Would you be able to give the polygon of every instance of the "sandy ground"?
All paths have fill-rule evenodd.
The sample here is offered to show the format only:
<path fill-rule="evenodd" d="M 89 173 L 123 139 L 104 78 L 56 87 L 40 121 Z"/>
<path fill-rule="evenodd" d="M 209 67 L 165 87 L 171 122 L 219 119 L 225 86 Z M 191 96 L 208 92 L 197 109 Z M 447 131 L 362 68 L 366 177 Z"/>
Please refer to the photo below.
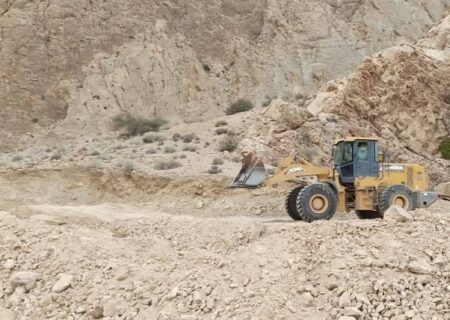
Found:
<path fill-rule="evenodd" d="M 277 319 L 450 319 L 450 203 L 442 200 L 426 210 L 415 210 L 408 221 L 384 220 L 362 221 L 352 214 L 339 213 L 333 220 L 309 224 L 292 222 L 284 212 L 283 201 L 287 189 L 228 190 L 229 177 L 220 176 L 200 177 L 164 177 L 137 173 L 127 176 L 120 172 L 74 169 L 9 171 L 0 175 L 2 210 L 0 216 L 0 319 Z"/>

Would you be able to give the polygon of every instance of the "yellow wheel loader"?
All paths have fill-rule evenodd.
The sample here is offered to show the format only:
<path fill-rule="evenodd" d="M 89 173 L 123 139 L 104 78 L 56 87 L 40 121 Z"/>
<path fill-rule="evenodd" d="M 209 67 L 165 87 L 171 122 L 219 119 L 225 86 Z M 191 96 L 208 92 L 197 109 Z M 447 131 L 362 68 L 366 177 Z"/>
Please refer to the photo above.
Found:
<path fill-rule="evenodd" d="M 382 218 L 386 210 L 393 205 L 399 206 L 409 211 L 422 207 L 428 207 L 437 200 L 438 196 L 436 192 L 428 191 L 429 185 L 428 176 L 423 166 L 416 164 L 404 164 L 384 163 L 384 154 L 377 152 L 378 138 L 350 137 L 335 142 L 333 149 L 334 167 L 318 167 L 303 158 L 299 163 L 295 163 L 293 154 L 281 162 L 274 175 L 269 177 L 262 159 L 254 154 L 245 154 L 242 163 L 242 169 L 232 183 L 232 187 L 255 188 L 267 186 L 275 186 L 284 182 L 296 183 L 296 187 L 290 192 L 286 199 L 285 206 L 288 214 L 292 219 L 309 222 L 332 219 L 337 210 L 349 212 L 353 208 L 361 219 Z M 317 181 L 311 184 L 306 183 L 304 177 L 316 177 Z"/>

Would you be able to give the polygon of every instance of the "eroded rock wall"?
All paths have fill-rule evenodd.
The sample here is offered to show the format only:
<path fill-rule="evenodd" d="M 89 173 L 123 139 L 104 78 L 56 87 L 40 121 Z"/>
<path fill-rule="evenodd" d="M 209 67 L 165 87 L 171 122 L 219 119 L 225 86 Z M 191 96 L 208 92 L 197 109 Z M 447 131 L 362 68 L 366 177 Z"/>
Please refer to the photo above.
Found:
<path fill-rule="evenodd" d="M 4 0 L 0 2 L 0 74 L 0 93 L 3 145 L 15 140 L 16 136 L 66 118 L 65 127 L 96 131 L 105 127 L 105 123 L 114 113 L 127 110 L 148 115 L 156 114 L 180 120 L 192 121 L 217 115 L 233 100 L 242 97 L 250 98 L 257 104 L 276 96 L 297 101 L 314 92 L 329 79 L 342 77 L 355 68 L 364 57 L 404 39 L 414 41 L 428 30 L 431 25 L 441 18 L 447 4 L 445 0 L 394 2 L 383 0 L 366 1 L 362 0 L 329 1 L 310 0 L 282 1 L 266 0 L 238 1 L 234 0 L 189 2 L 173 0 L 163 2 L 134 0 L 128 1 L 84 1 L 52 0 L 46 1 Z"/>

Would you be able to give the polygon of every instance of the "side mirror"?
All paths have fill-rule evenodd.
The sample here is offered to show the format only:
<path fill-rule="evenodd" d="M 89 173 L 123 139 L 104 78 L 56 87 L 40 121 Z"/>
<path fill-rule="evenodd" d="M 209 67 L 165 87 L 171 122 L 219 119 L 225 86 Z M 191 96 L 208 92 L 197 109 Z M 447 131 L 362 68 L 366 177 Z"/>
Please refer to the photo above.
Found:
<path fill-rule="evenodd" d="M 386 162 L 385 161 L 385 154 L 384 152 L 382 153 L 378 153 L 377 157 L 377 161 L 380 163 Z"/>

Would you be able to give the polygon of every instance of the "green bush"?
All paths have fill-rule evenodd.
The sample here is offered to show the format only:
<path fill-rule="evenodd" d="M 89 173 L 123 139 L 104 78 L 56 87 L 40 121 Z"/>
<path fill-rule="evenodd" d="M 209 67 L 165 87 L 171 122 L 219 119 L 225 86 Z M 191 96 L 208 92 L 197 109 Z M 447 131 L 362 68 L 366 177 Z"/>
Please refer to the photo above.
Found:
<path fill-rule="evenodd" d="M 60 160 L 62 157 L 62 153 L 57 151 L 58 152 L 56 152 L 51 156 L 50 160 Z"/>
<path fill-rule="evenodd" d="M 191 146 L 187 146 L 183 147 L 182 151 L 189 152 L 196 152 L 197 150 L 195 147 Z"/>
<path fill-rule="evenodd" d="M 162 137 L 162 136 L 149 133 L 146 133 L 143 137 L 143 142 L 146 143 L 151 143 L 164 141 L 164 137 Z"/>
<path fill-rule="evenodd" d="M 443 158 L 449 160 L 450 160 L 450 136 L 448 136 L 444 138 L 440 146 L 440 150 Z"/>
<path fill-rule="evenodd" d="M 449 94 L 445 96 L 444 97 L 444 102 L 450 105 L 450 94 Z"/>
<path fill-rule="evenodd" d="M 215 123 L 215 127 L 222 127 L 228 125 L 227 121 L 221 120 L 220 120 Z"/>
<path fill-rule="evenodd" d="M 228 133 L 228 129 L 226 128 L 219 128 L 215 130 L 216 135 L 221 135 L 226 134 Z"/>
<path fill-rule="evenodd" d="M 153 119 L 138 117 L 126 113 L 124 114 L 119 114 L 113 118 L 113 125 L 115 129 L 125 129 L 128 136 L 135 136 L 142 135 L 148 132 L 155 132 L 159 131 L 162 126 L 168 124 L 167 120 L 160 118 L 151 118 Z"/>
<path fill-rule="evenodd" d="M 166 147 L 165 146 L 164 152 L 167 154 L 171 154 L 176 152 L 176 149 L 172 147 L 168 147 L 170 146 Z"/>
<path fill-rule="evenodd" d="M 172 139 L 174 142 L 178 142 L 181 138 L 181 135 L 179 133 L 175 133 L 174 135 L 173 133 Z"/>
<path fill-rule="evenodd" d="M 172 160 L 165 161 L 161 161 L 157 163 L 154 167 L 157 170 L 168 170 L 177 168 L 182 166 L 180 163 L 172 159 Z"/>
<path fill-rule="evenodd" d="M 248 111 L 252 109 L 253 107 L 253 105 L 251 101 L 244 99 L 240 99 L 230 105 L 225 111 L 226 116 L 227 115 L 231 115 L 239 113 Z"/>
<path fill-rule="evenodd" d="M 18 155 L 14 155 L 11 160 L 11 161 L 16 162 L 17 162 L 23 159 L 22 156 Z"/>
<path fill-rule="evenodd" d="M 187 134 L 181 137 L 184 144 L 185 143 L 190 143 L 194 140 L 199 140 L 199 139 L 196 134 L 192 133 L 188 134 Z"/>
<path fill-rule="evenodd" d="M 210 174 L 218 174 L 222 172 L 222 171 L 218 166 L 214 165 L 208 170 L 209 175 Z"/>
<path fill-rule="evenodd" d="M 219 143 L 219 151 L 221 152 L 225 151 L 232 152 L 236 150 L 238 143 L 237 139 L 233 136 L 228 135 L 222 139 Z"/>
<path fill-rule="evenodd" d="M 135 166 L 133 162 L 129 161 L 123 161 L 119 163 L 119 167 L 121 167 L 125 176 L 130 177 L 132 173 L 135 169 Z"/>

